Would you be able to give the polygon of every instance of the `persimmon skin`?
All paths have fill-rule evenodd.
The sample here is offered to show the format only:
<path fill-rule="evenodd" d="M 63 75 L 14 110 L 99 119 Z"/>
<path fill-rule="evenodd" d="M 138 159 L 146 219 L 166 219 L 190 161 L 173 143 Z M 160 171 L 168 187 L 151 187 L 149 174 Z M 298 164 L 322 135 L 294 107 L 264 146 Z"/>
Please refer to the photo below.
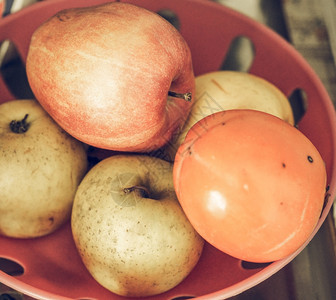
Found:
<path fill-rule="evenodd" d="M 205 240 L 222 251 L 236 258 L 253 262 L 270 262 L 284 258 L 299 249 L 307 240 L 312 233 L 319 219 L 323 207 L 327 176 L 324 162 L 318 151 L 309 139 L 297 129 L 281 119 L 263 112 L 248 110 L 229 110 L 210 115 L 194 125 L 188 133 L 185 140 L 176 154 L 174 166 L 174 183 L 177 196 L 187 216 L 194 227 Z"/>

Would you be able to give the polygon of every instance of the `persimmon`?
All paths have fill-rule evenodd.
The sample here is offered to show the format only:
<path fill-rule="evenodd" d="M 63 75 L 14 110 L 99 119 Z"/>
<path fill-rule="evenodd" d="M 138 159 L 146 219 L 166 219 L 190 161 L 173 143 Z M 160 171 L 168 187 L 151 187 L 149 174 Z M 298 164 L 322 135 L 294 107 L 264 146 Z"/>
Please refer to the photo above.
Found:
<path fill-rule="evenodd" d="M 323 206 L 326 187 L 326 171 L 323 159 L 313 143 L 299 130 L 281 119 L 266 113 L 252 110 L 229 110 L 210 115 L 197 123 L 190 129 L 183 144 L 179 147 L 174 164 L 174 184 L 179 201 L 191 223 L 201 236 L 211 244 L 229 255 L 251 262 L 269 262 L 284 258 L 300 248 L 312 233 L 319 219 Z"/>

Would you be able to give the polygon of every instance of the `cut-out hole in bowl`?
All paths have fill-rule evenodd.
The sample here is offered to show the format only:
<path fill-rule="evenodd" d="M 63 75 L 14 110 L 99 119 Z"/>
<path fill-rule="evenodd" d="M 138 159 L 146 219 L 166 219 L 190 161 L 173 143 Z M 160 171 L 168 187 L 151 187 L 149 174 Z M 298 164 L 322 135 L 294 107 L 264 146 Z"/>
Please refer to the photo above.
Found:
<path fill-rule="evenodd" d="M 227 70 L 247 72 L 251 66 L 255 56 L 255 51 L 254 46 L 252 42 L 248 37 L 243 36 L 239 36 L 233 39 L 220 69 L 223 70 Z"/>
<path fill-rule="evenodd" d="M 196 297 L 192 296 L 177 296 L 179 297 L 175 297 L 169 300 L 182 300 L 193 299 Z"/>
<path fill-rule="evenodd" d="M 248 270 L 261 269 L 266 267 L 270 265 L 271 263 L 272 262 L 268 263 L 255 263 L 246 261 L 242 260 L 244 261 L 241 261 L 241 267 L 244 269 Z"/>
<path fill-rule="evenodd" d="M 163 10 L 156 11 L 158 12 L 156 13 L 165 19 L 170 23 L 178 30 L 180 29 L 180 22 L 178 17 L 176 13 L 171 10 L 167 9 L 163 9 Z"/>
<path fill-rule="evenodd" d="M 35 98 L 30 88 L 26 74 L 25 66 L 14 44 L 10 40 L 6 40 L 0 43 L 0 73 L 5 83 L 9 90 L 15 98 L 19 99 L 28 98 Z"/>
<path fill-rule="evenodd" d="M 22 297 L 25 297 L 21 294 L 15 291 L 8 291 L 10 292 L 6 292 L 2 294 L 0 294 L 0 300 L 23 300 L 24 298 Z"/>
<path fill-rule="evenodd" d="M 307 96 L 305 91 L 299 88 L 294 90 L 288 98 L 292 108 L 294 116 L 295 124 L 299 124 L 298 123 L 302 118 L 307 110 L 308 106 Z"/>
<path fill-rule="evenodd" d="M 0 257 L 0 270 L 7 274 L 7 275 L 14 276 L 19 276 L 23 274 L 24 272 L 24 268 L 18 263 L 12 260 L 5 258 Z"/>

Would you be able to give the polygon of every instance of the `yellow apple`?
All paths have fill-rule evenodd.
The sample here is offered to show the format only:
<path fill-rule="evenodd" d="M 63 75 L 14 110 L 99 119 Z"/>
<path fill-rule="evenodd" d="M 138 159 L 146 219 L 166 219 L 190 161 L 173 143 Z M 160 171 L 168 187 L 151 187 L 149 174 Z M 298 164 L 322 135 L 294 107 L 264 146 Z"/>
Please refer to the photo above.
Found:
<path fill-rule="evenodd" d="M 125 154 L 112 156 L 101 161 L 90 170 L 81 183 L 75 197 L 71 222 L 74 240 L 79 253 L 86 267 L 96 281 L 109 290 L 119 295 L 143 297 L 162 293 L 176 286 L 188 275 L 197 263 L 202 252 L 204 242 L 189 222 L 177 200 L 173 184 L 172 171 L 172 164 L 158 158 L 136 154 Z"/>
<path fill-rule="evenodd" d="M 32 238 L 45 235 L 54 231 L 70 218 L 72 205 L 76 190 L 87 169 L 87 157 L 84 145 L 69 135 L 55 123 L 36 101 L 29 100 L 13 100 L 0 105 L 0 234 L 11 237 L 22 238 Z"/>
<path fill-rule="evenodd" d="M 275 85 L 264 79 L 258 76 L 243 72 L 235 71 L 216 71 L 200 75 L 196 77 L 196 89 L 195 100 L 190 113 L 182 129 L 178 131 L 164 149 L 164 157 L 166 160 L 173 161 L 178 148 L 184 140 L 187 133 L 194 124 L 205 117 L 219 111 L 235 109 L 249 109 L 261 111 L 274 115 L 294 125 L 294 118 L 292 108 L 288 99 Z"/>

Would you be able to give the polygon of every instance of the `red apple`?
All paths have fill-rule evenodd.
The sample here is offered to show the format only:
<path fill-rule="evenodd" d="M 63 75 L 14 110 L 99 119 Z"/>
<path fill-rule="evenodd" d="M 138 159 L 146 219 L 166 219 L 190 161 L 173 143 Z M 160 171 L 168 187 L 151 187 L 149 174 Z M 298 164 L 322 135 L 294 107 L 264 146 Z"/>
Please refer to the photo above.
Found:
<path fill-rule="evenodd" d="M 27 75 L 35 97 L 60 126 L 76 138 L 90 145 L 110 150 L 143 152 L 161 148 L 184 123 L 190 110 L 195 86 L 195 81 L 190 50 L 186 42 L 179 32 L 167 21 L 155 13 L 131 4 L 114 2 L 91 7 L 67 9 L 59 12 L 39 27 L 33 34 L 27 59 Z"/>

